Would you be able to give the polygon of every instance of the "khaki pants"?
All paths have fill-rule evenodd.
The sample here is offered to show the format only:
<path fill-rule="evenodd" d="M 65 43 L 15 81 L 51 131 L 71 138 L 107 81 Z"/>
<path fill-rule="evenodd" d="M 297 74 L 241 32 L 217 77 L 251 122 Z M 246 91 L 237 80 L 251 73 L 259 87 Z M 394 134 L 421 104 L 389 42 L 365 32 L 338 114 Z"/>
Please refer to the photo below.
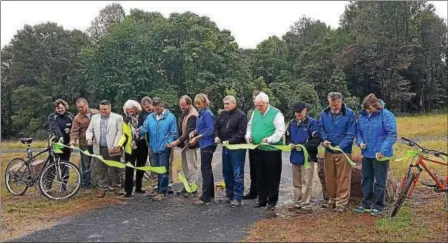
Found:
<path fill-rule="evenodd" d="M 102 189 L 106 189 L 110 187 L 119 188 L 120 184 L 120 174 L 123 169 L 108 166 L 104 163 L 95 158 L 92 171 L 94 180 L 98 185 L 98 187 Z M 109 160 L 120 161 L 120 156 L 109 157 L 108 148 L 100 148 L 100 154 L 104 159 Z"/>
<path fill-rule="evenodd" d="M 329 200 L 328 204 L 334 204 L 337 206 L 345 207 L 348 203 L 350 196 L 351 172 L 351 167 L 342 153 L 336 154 L 325 152 L 324 156 L 324 160 L 325 180 L 328 192 Z M 346 155 L 350 157 L 350 153 Z"/>
<path fill-rule="evenodd" d="M 186 149 L 181 153 L 182 167 L 183 172 L 189 184 L 197 184 L 198 178 L 198 174 L 200 159 L 200 151 L 199 147 L 194 149 Z"/>
<path fill-rule="evenodd" d="M 296 165 L 292 164 L 293 188 L 294 186 L 294 200 L 296 204 L 305 205 L 309 205 L 311 199 L 312 193 L 313 182 L 314 170 L 316 164 L 310 161 L 310 168 L 305 169 L 304 165 Z"/>

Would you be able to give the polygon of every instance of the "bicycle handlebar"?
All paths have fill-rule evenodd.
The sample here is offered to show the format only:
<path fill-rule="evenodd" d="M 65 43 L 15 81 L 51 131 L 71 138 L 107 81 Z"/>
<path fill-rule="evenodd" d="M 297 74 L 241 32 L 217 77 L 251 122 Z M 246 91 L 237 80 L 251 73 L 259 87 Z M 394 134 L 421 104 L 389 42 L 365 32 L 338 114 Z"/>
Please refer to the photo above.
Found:
<path fill-rule="evenodd" d="M 417 147 L 423 151 L 423 152 L 428 154 L 432 154 L 437 157 L 440 157 L 440 155 L 443 155 L 448 157 L 448 154 L 446 153 L 434 150 L 428 149 L 419 145 L 419 144 L 411 140 L 404 137 L 401 137 L 402 140 L 407 141 L 409 146 L 413 147 Z"/>

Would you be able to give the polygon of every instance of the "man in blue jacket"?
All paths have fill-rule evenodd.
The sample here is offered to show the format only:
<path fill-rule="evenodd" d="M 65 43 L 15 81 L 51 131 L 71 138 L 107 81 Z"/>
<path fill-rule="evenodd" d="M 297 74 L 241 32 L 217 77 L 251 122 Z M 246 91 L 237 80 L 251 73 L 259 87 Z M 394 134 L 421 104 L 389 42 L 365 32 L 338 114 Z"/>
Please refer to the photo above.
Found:
<path fill-rule="evenodd" d="M 320 137 L 318 121 L 308 115 L 307 114 L 307 108 L 305 103 L 299 102 L 293 105 L 293 110 L 295 118 L 291 120 L 287 127 L 286 136 L 287 143 L 292 147 L 290 156 L 290 160 L 292 167 L 294 194 L 294 205 L 290 210 L 298 210 L 299 213 L 310 213 L 312 210 L 310 204 L 315 164 L 317 160 L 318 147 L 321 141 Z M 308 159 L 310 162 L 310 168 L 305 169 L 305 159 L 303 149 L 297 146 L 299 144 L 304 145 L 309 154 Z"/>
<path fill-rule="evenodd" d="M 143 125 L 140 130 L 140 136 L 143 136 L 149 132 L 149 136 L 150 146 L 152 150 L 152 165 L 157 166 L 164 166 L 168 169 L 166 173 L 158 175 L 158 185 L 157 190 L 151 193 L 150 195 L 152 199 L 158 201 L 166 199 L 168 191 L 168 185 L 169 159 L 171 151 L 171 143 L 177 138 L 178 134 L 176 119 L 174 115 L 166 108 L 162 99 L 155 97 L 153 100 L 153 106 L 154 112 L 148 115 Z"/>
<path fill-rule="evenodd" d="M 350 195 L 351 171 L 351 166 L 342 152 L 331 150 L 328 146 L 339 147 L 349 156 L 351 155 L 353 142 L 356 132 L 355 113 L 342 102 L 342 94 L 338 92 L 330 92 L 327 97 L 329 105 L 321 114 L 319 122 L 320 128 L 320 132 L 323 142 L 323 146 L 326 147 L 324 158 L 324 166 L 325 178 L 329 199 L 328 203 L 323 205 L 324 208 L 334 208 L 335 212 L 340 213 L 344 212 L 348 203 Z"/>

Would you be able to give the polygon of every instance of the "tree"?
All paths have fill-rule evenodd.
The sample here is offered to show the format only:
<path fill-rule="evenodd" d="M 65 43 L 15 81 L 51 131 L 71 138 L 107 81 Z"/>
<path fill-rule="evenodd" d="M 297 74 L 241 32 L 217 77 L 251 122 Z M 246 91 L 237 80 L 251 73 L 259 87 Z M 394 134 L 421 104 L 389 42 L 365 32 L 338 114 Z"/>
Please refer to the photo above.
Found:
<path fill-rule="evenodd" d="M 112 27 L 113 27 L 117 24 L 122 22 L 125 18 L 125 14 L 124 10 L 121 5 L 116 3 L 113 3 L 108 5 L 100 11 L 99 15 L 92 21 L 91 26 L 87 30 L 91 37 L 93 42 L 96 43 L 100 38 L 108 33 Z"/>

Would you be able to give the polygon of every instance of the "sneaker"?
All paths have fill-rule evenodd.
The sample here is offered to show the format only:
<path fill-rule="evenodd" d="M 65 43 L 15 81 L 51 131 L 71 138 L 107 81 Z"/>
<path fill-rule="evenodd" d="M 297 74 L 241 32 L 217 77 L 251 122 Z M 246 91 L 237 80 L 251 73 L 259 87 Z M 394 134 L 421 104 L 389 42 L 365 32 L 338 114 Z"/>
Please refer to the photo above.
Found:
<path fill-rule="evenodd" d="M 372 209 L 370 213 L 371 215 L 372 216 L 377 217 L 381 215 L 382 212 L 380 210 L 374 209 L 373 210 Z"/>
<path fill-rule="evenodd" d="M 345 208 L 341 206 L 338 206 L 334 208 L 334 212 L 337 213 L 343 213 L 347 210 Z"/>
<path fill-rule="evenodd" d="M 324 205 L 323 203 L 321 207 L 323 208 L 330 209 L 334 209 L 336 207 L 335 204 L 331 203 L 325 203 Z"/>
<path fill-rule="evenodd" d="M 275 209 L 275 205 L 271 204 L 268 204 L 266 207 L 266 211 L 274 211 Z"/>
<path fill-rule="evenodd" d="M 310 207 L 303 207 L 299 209 L 296 211 L 296 212 L 300 214 L 307 214 L 312 213 L 312 208 Z"/>
<path fill-rule="evenodd" d="M 152 197 L 152 200 L 155 201 L 161 201 L 166 199 L 168 197 L 164 194 L 157 194 L 156 196 Z"/>
<path fill-rule="evenodd" d="M 148 192 L 146 195 L 152 198 L 153 197 L 157 196 L 158 194 L 158 192 L 156 191 L 150 191 L 152 192 Z"/>
<path fill-rule="evenodd" d="M 295 203 L 287 209 L 292 212 L 293 212 L 298 210 L 302 208 L 302 205 L 299 203 Z"/>
<path fill-rule="evenodd" d="M 364 206 L 360 206 L 356 208 L 353 210 L 357 213 L 363 213 L 370 212 L 371 210 L 367 208 L 362 207 Z"/>
<path fill-rule="evenodd" d="M 174 194 L 173 188 L 173 184 L 171 183 L 169 183 L 168 188 L 168 194 Z"/>
<path fill-rule="evenodd" d="M 132 199 L 133 197 L 134 196 L 130 193 L 125 193 L 127 194 L 124 194 L 123 198 L 128 199 Z"/>
<path fill-rule="evenodd" d="M 188 193 L 184 187 L 182 190 L 176 193 L 177 195 L 182 196 L 183 196 Z"/>
<path fill-rule="evenodd" d="M 97 192 L 96 197 L 99 198 L 104 198 L 105 196 L 105 191 L 101 190 Z"/>
<path fill-rule="evenodd" d="M 241 201 L 235 200 L 234 200 L 230 202 L 230 207 L 238 207 L 242 205 Z"/>
<path fill-rule="evenodd" d="M 253 204 L 252 207 L 255 208 L 259 208 L 266 207 L 267 204 L 266 203 L 262 204 L 261 204 L 257 202 L 258 203 Z"/>
<path fill-rule="evenodd" d="M 205 206 L 210 205 L 211 202 L 210 201 L 208 202 L 203 201 L 199 199 L 194 202 L 192 203 L 196 206 Z"/>
<path fill-rule="evenodd" d="M 193 198 L 197 197 L 197 191 L 193 191 L 195 192 L 188 193 L 188 192 L 185 194 L 184 195 L 185 198 Z"/>
<path fill-rule="evenodd" d="M 136 189 L 135 192 L 137 194 L 144 194 L 147 192 L 144 190 L 140 189 Z"/>
<path fill-rule="evenodd" d="M 249 192 L 249 193 L 245 195 L 244 195 L 243 199 L 246 200 L 256 199 L 257 198 L 257 194 L 250 191 Z"/>
<path fill-rule="evenodd" d="M 220 203 L 228 204 L 232 202 L 232 199 L 227 197 L 226 198 L 222 198 L 217 201 Z"/>

